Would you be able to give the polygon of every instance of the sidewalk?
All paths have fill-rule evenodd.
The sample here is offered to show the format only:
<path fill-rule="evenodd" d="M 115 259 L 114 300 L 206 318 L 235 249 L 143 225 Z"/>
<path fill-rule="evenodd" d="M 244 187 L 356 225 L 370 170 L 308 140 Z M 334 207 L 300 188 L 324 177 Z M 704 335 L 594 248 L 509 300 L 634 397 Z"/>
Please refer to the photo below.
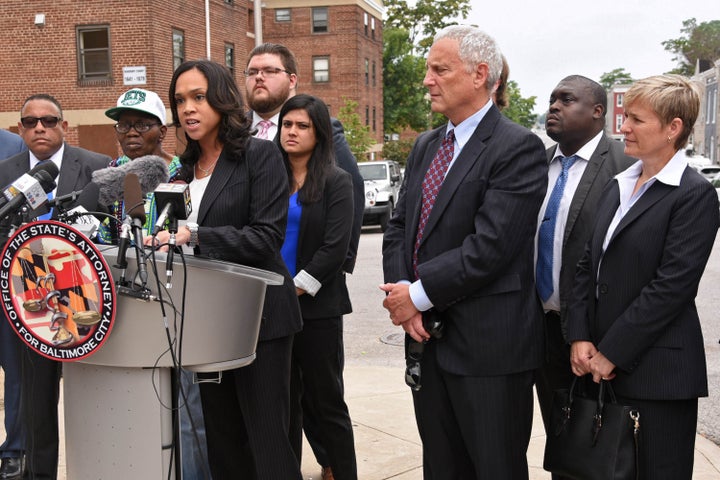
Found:
<path fill-rule="evenodd" d="M 346 397 L 354 427 L 359 480 L 420 480 L 422 476 L 421 446 L 414 419 L 410 390 L 404 385 L 401 368 L 392 367 L 345 365 Z M 696 440 L 694 480 L 720 480 L 720 447 L 698 434 Z M 531 480 L 550 480 L 550 475 L 542 469 L 542 462 L 544 443 L 544 432 L 536 402 L 536 411 L 528 456 Z M 320 471 L 306 442 L 304 447 L 303 466 L 304 480 L 320 480 Z M 60 480 L 66 480 L 65 471 L 64 444 L 61 443 L 60 464 Z M 64 419 L 61 414 L 60 419 L 61 436 L 63 435 Z M 4 406 L 0 403 L 0 421 L 4 413 Z"/>

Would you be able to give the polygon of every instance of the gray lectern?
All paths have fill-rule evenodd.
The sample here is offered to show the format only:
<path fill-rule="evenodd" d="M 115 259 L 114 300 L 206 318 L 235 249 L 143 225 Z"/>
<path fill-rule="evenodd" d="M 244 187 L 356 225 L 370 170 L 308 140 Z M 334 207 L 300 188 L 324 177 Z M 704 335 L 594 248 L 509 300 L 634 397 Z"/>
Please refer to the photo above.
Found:
<path fill-rule="evenodd" d="M 159 303 L 118 295 L 115 324 L 104 345 L 91 357 L 64 365 L 64 395 L 67 477 L 73 479 L 126 480 L 130 478 L 156 479 L 168 478 L 168 471 L 172 471 L 170 448 L 173 439 L 171 377 L 172 358 L 169 351 L 168 338 Z M 183 274 L 187 275 L 186 310 L 183 330 L 182 363 L 186 369 L 202 372 L 222 371 L 247 365 L 254 360 L 266 285 L 281 285 L 282 277 L 274 273 L 230 263 L 186 257 L 187 271 L 183 273 L 181 259 L 176 255 L 173 262 L 174 278 L 170 293 L 177 309 L 181 308 Z M 170 307 L 166 306 L 172 348 L 179 354 L 180 319 L 175 319 Z M 161 283 L 165 283 L 166 255 L 157 253 L 157 270 Z M 134 252 L 129 251 L 126 278 L 132 279 L 136 272 Z M 102 252 L 108 264 L 115 265 L 117 249 L 113 247 Z M 148 261 L 149 287 L 157 297 L 157 282 Z M 113 268 L 114 278 L 119 278 L 119 272 Z"/>

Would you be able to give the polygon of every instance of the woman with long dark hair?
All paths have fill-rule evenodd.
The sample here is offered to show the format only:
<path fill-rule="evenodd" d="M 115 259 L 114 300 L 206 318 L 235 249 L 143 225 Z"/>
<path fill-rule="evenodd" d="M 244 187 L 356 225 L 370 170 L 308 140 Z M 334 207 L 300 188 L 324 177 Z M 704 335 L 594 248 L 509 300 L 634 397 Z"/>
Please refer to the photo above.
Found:
<path fill-rule="evenodd" d="M 283 105 L 279 115 L 279 141 L 287 170 L 290 193 L 288 223 L 282 253 L 287 266 L 293 276 L 303 318 L 303 330 L 295 334 L 292 361 L 290 438 L 297 457 L 301 460 L 302 428 L 312 429 L 310 435 L 327 453 L 330 465 L 324 467 L 323 478 L 329 478 L 328 468 L 336 479 L 358 479 L 352 425 L 344 398 L 343 373 L 343 316 L 352 310 L 342 267 L 346 257 L 352 230 L 353 194 L 351 176 L 335 165 L 331 120 L 326 105 L 318 98 L 307 95 L 296 95 Z"/>
<path fill-rule="evenodd" d="M 267 286 L 255 361 L 248 366 L 223 372 L 221 383 L 203 383 L 200 388 L 207 438 L 209 463 L 213 478 L 300 479 L 301 473 L 288 439 L 290 361 L 293 335 L 301 329 L 301 319 L 294 285 L 280 254 L 287 218 L 288 188 L 281 154 L 272 142 L 256 139 L 251 136 L 242 98 L 229 69 L 208 60 L 184 62 L 174 73 L 170 86 L 170 105 L 175 126 L 183 131 L 187 140 L 187 148 L 181 156 L 182 167 L 178 177 L 189 183 L 194 209 L 188 221 L 178 229 L 177 245 L 189 245 L 196 254 L 276 272 L 285 276 L 284 286 Z M 167 231 L 157 235 L 161 244 L 167 242 Z M 228 311 L 227 316 L 240 315 L 244 312 Z"/>

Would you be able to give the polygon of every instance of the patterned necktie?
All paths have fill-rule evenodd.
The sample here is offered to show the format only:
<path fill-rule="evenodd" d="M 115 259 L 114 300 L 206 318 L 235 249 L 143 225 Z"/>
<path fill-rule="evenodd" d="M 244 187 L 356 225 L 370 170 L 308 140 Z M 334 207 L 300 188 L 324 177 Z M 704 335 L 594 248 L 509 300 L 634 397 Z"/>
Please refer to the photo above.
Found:
<path fill-rule="evenodd" d="M 415 279 L 419 278 L 417 270 L 418 254 L 419 245 L 422 239 L 424 230 L 441 186 L 443 182 L 450 163 L 452 161 L 454 152 L 454 130 L 450 130 L 445 136 L 441 145 L 430 165 L 423 180 L 422 189 L 422 202 L 416 239 L 413 252 L 412 263 Z"/>
<path fill-rule="evenodd" d="M 264 139 L 269 139 L 268 134 L 270 128 L 273 124 L 271 121 L 267 120 L 262 120 L 257 124 L 258 128 L 258 132 L 256 136 L 257 138 Z"/>
<path fill-rule="evenodd" d="M 567 180 L 569 169 L 578 157 L 574 155 L 569 157 L 559 157 L 562 165 L 562 169 L 560 174 L 557 179 L 547 204 L 544 217 L 541 222 L 538 234 L 538 245 L 536 279 L 537 289 L 542 300 L 545 301 L 551 296 L 554 290 L 553 281 L 553 257 L 555 229 L 557 215 L 560 203 Z"/>

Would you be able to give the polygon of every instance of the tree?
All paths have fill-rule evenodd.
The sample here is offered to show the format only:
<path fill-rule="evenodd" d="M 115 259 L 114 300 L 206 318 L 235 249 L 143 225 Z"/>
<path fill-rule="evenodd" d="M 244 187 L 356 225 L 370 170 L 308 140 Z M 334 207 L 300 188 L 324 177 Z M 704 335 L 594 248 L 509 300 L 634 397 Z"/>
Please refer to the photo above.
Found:
<path fill-rule="evenodd" d="M 370 132 L 369 126 L 362 124 L 360 116 L 357 112 L 358 104 L 356 101 L 343 97 L 344 105 L 339 109 L 338 118 L 342 123 L 345 131 L 345 137 L 349 145 L 351 151 L 358 161 L 366 160 L 368 151 L 375 141 Z"/>
<path fill-rule="evenodd" d="M 517 82 L 508 80 L 507 90 L 509 98 L 508 106 L 501 112 L 509 119 L 527 128 L 532 128 L 536 121 L 536 116 L 533 112 L 537 98 L 533 96 L 526 98 L 522 98 Z"/>
<path fill-rule="evenodd" d="M 694 74 L 696 62 L 700 60 L 713 61 L 720 58 L 720 20 L 715 20 L 698 24 L 695 18 L 683 21 L 682 35 L 678 38 L 661 42 L 665 50 L 674 54 L 673 60 L 678 62 L 678 66 L 670 72 L 690 76 Z"/>
<path fill-rule="evenodd" d="M 383 65 L 384 84 L 383 97 L 385 133 L 398 133 L 408 127 L 417 131 L 426 130 L 428 123 L 429 105 L 424 98 L 425 90 L 421 85 L 425 70 L 425 62 L 424 58 L 413 55 L 408 31 L 400 29 L 386 29 L 384 32 Z"/>
<path fill-rule="evenodd" d="M 404 166 L 411 151 L 414 141 L 415 140 L 396 140 L 394 141 L 388 141 L 384 143 L 382 153 L 383 158 L 389 160 L 393 160 Z"/>
<path fill-rule="evenodd" d="M 386 9 L 387 17 L 385 24 L 386 32 L 388 27 L 402 29 L 408 32 L 410 45 L 420 48 L 421 53 L 426 52 L 432 43 L 432 39 L 436 32 L 447 26 L 456 24 L 455 19 L 466 19 L 470 10 L 470 0 L 417 0 L 413 2 L 414 6 L 409 5 L 407 0 L 387 0 L 383 3 Z"/>
<path fill-rule="evenodd" d="M 606 91 L 610 91 L 614 85 L 619 84 L 628 84 L 634 81 L 630 73 L 626 72 L 624 68 L 617 68 L 609 72 L 603 73 L 600 77 L 599 83 L 604 87 Z"/>

